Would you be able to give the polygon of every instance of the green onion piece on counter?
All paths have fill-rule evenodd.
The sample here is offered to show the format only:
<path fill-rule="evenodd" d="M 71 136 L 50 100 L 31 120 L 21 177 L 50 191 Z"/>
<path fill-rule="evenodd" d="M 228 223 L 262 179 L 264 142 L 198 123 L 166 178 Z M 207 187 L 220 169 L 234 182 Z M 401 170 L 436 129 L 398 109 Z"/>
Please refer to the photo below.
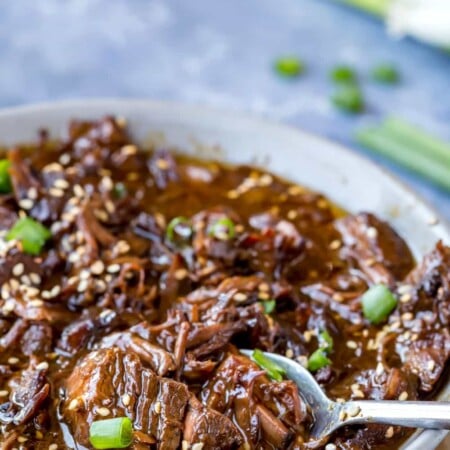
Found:
<path fill-rule="evenodd" d="M 8 170 L 10 166 L 10 162 L 6 159 L 2 159 L 1 161 L 0 159 L 0 193 L 10 193 L 12 190 L 12 188 L 10 176 Z"/>
<path fill-rule="evenodd" d="M 332 351 L 334 346 L 333 338 L 331 336 L 326 329 L 320 333 L 318 337 L 319 339 L 320 348 L 324 350 L 324 351 L 328 353 Z"/>
<path fill-rule="evenodd" d="M 379 17 L 385 17 L 388 12 L 389 8 L 392 3 L 392 0 L 338 0 L 339 2 L 344 3 L 350 6 L 360 9 L 360 10 Z"/>
<path fill-rule="evenodd" d="M 211 226 L 208 234 L 221 240 L 227 240 L 232 239 L 235 235 L 235 225 L 233 221 L 227 217 L 225 217 L 218 220 Z"/>
<path fill-rule="evenodd" d="M 131 420 L 127 417 L 121 417 L 117 418 L 95 421 L 91 424 L 89 434 L 89 439 L 92 445 L 96 449 L 112 449 L 125 448 L 129 447 L 133 439 L 133 429 Z"/>
<path fill-rule="evenodd" d="M 349 84 L 343 84 L 333 94 L 331 99 L 334 105 L 338 108 L 344 111 L 351 113 L 356 113 L 361 112 L 364 108 L 364 100 L 361 91 L 357 86 Z"/>
<path fill-rule="evenodd" d="M 381 284 L 373 286 L 363 294 L 361 301 L 364 315 L 372 324 L 378 324 L 385 321 L 389 315 L 395 308 L 397 304 L 397 300 L 389 289 L 389 288 L 384 285 Z"/>
<path fill-rule="evenodd" d="M 120 199 L 126 196 L 127 192 L 127 189 L 124 183 L 120 182 L 119 182 L 114 185 L 114 187 L 113 192 L 116 198 Z"/>
<path fill-rule="evenodd" d="M 266 371 L 269 377 L 277 381 L 283 381 L 283 376 L 287 373 L 283 368 L 266 357 L 262 351 L 258 349 L 253 351 L 252 358 L 260 367 Z"/>
<path fill-rule="evenodd" d="M 308 369 L 312 372 L 314 372 L 324 367 L 328 366 L 331 362 L 327 357 L 324 349 L 320 348 L 313 352 L 308 359 Z"/>
<path fill-rule="evenodd" d="M 275 310 L 276 304 L 276 302 L 273 298 L 272 300 L 262 301 L 261 302 L 261 303 L 263 306 L 265 314 L 270 314 Z"/>
<path fill-rule="evenodd" d="M 416 133 L 422 136 L 419 140 L 415 134 L 409 134 L 404 127 L 394 123 L 387 122 L 386 125 L 363 129 L 357 132 L 356 137 L 357 142 L 379 154 L 392 160 L 406 168 L 419 174 L 445 189 L 450 191 L 450 166 L 446 159 L 447 157 L 446 149 L 450 150 L 450 146 L 443 142 L 438 144 L 436 140 L 431 138 L 428 143 L 428 135 L 416 129 Z"/>
<path fill-rule="evenodd" d="M 288 78 L 295 78 L 302 74 L 305 69 L 304 65 L 298 57 L 292 56 L 284 56 L 277 59 L 274 64 L 274 67 L 277 73 L 282 76 Z"/>
<path fill-rule="evenodd" d="M 175 242 L 176 240 L 176 233 L 182 238 L 187 240 L 192 234 L 192 228 L 188 219 L 182 216 L 179 216 L 172 219 L 169 223 L 166 230 L 166 237 L 168 241 Z"/>
<path fill-rule="evenodd" d="M 41 251 L 46 242 L 51 236 L 51 232 L 44 226 L 40 223 L 29 217 L 25 217 L 18 220 L 6 235 L 6 241 L 15 240 L 20 241 L 24 252 L 33 255 L 38 255 Z"/>
<path fill-rule="evenodd" d="M 373 68 L 371 74 L 372 78 L 376 81 L 382 83 L 389 84 L 393 84 L 397 83 L 399 79 L 399 75 L 395 67 L 389 64 L 380 64 Z"/>
<path fill-rule="evenodd" d="M 333 67 L 330 73 L 330 77 L 334 82 L 339 83 L 355 83 L 357 80 L 356 73 L 351 67 L 343 65 L 340 65 Z"/>

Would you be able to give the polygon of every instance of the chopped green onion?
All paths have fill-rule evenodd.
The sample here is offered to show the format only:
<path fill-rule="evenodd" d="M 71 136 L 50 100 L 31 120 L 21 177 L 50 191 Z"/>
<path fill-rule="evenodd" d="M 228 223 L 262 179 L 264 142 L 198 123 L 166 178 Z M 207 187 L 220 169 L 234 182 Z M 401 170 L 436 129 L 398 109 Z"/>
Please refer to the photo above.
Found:
<path fill-rule="evenodd" d="M 126 196 L 127 193 L 127 189 L 124 183 L 120 182 L 119 182 L 114 185 L 114 187 L 113 192 L 115 196 L 115 197 L 120 199 Z"/>
<path fill-rule="evenodd" d="M 359 9 L 370 14 L 381 17 L 385 17 L 389 10 L 392 0 L 339 0 L 348 5 Z"/>
<path fill-rule="evenodd" d="M 276 305 L 276 302 L 273 298 L 272 300 L 262 301 L 261 302 L 262 305 L 264 309 L 265 314 L 271 314 L 275 309 Z"/>
<path fill-rule="evenodd" d="M 371 75 L 374 80 L 380 82 L 380 83 L 391 84 L 397 83 L 399 79 L 399 75 L 395 67 L 389 64 L 380 64 L 372 69 Z"/>
<path fill-rule="evenodd" d="M 127 417 L 121 417 L 117 418 L 95 421 L 91 424 L 89 434 L 89 439 L 92 445 L 96 449 L 111 449 L 126 448 L 131 445 L 133 438 L 133 429 L 131 420 Z"/>
<path fill-rule="evenodd" d="M 328 353 L 332 351 L 334 346 L 333 338 L 331 336 L 326 329 L 320 333 L 319 334 L 318 338 L 319 338 L 320 349 L 321 348 L 326 352 Z"/>
<path fill-rule="evenodd" d="M 357 113 L 362 111 L 364 107 L 364 102 L 363 97 L 361 91 L 357 86 L 349 84 L 344 84 L 337 89 L 331 98 L 334 105 L 338 108 L 347 112 L 352 113 Z"/>
<path fill-rule="evenodd" d="M 308 360 L 308 369 L 312 372 L 314 372 L 324 367 L 328 366 L 331 362 L 327 357 L 325 352 L 324 349 L 320 348 L 311 354 Z"/>
<path fill-rule="evenodd" d="M 363 294 L 361 301 L 364 315 L 371 323 L 378 324 L 386 320 L 389 315 L 395 308 L 397 304 L 397 300 L 389 289 L 389 288 L 384 285 L 381 284 L 373 286 Z"/>
<path fill-rule="evenodd" d="M 305 69 L 304 65 L 298 57 L 292 56 L 284 56 L 277 59 L 274 64 L 274 67 L 277 73 L 282 76 L 288 78 L 293 78 L 297 77 L 303 73 Z"/>
<path fill-rule="evenodd" d="M 357 80 L 356 74 L 354 70 L 348 66 L 342 65 L 338 65 L 333 68 L 330 73 L 330 76 L 333 81 L 337 83 L 355 83 Z"/>
<path fill-rule="evenodd" d="M 357 142 L 366 147 L 396 162 L 406 168 L 419 174 L 440 186 L 450 191 L 450 172 L 449 163 L 444 161 L 446 157 L 444 151 L 447 145 L 442 142 L 442 149 L 438 155 L 435 148 L 431 151 L 432 145 L 425 145 L 425 142 L 421 140 L 417 140 L 415 135 L 399 137 L 397 132 L 392 132 L 392 128 L 383 126 L 362 129 L 356 135 Z M 427 135 L 424 134 L 425 141 Z"/>
<path fill-rule="evenodd" d="M 10 176 L 8 170 L 10 166 L 10 161 L 6 159 L 2 159 L 1 161 L 0 159 L 0 192 L 3 193 L 10 193 L 12 190 L 12 188 Z"/>
<path fill-rule="evenodd" d="M 166 237 L 168 241 L 175 242 L 176 240 L 176 233 L 182 238 L 186 240 L 192 235 L 192 228 L 188 219 L 181 216 L 179 216 L 172 219 L 169 223 L 166 230 Z"/>
<path fill-rule="evenodd" d="M 21 242 L 23 250 L 26 253 L 34 255 L 38 255 L 41 251 L 46 242 L 51 236 L 51 232 L 44 226 L 40 223 L 29 217 L 25 217 L 18 220 L 6 235 L 6 241 L 17 240 Z"/>
<path fill-rule="evenodd" d="M 253 351 L 252 358 L 260 367 L 266 371 L 269 377 L 277 381 L 282 381 L 283 377 L 286 373 L 285 369 L 281 367 L 277 364 L 272 361 L 267 357 L 265 355 L 261 350 L 257 349 Z"/>
<path fill-rule="evenodd" d="M 218 220 L 211 226 L 208 234 L 217 238 L 221 240 L 227 240 L 232 239 L 235 235 L 235 226 L 233 221 L 227 217 L 225 217 Z"/>

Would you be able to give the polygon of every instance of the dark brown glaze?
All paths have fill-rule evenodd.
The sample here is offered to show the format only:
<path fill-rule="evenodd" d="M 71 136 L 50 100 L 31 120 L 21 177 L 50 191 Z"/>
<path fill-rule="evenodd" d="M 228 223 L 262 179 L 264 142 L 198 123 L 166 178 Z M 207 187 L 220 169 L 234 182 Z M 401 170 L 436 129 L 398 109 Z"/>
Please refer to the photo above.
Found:
<path fill-rule="evenodd" d="M 335 342 L 330 365 L 314 374 L 329 396 L 336 399 L 422 399 L 434 395 L 446 378 L 450 348 L 450 249 L 441 243 L 417 267 L 404 240 L 387 223 L 368 213 L 348 216 L 323 196 L 283 180 L 263 170 L 245 166 L 236 167 L 179 156 L 164 149 L 143 151 L 133 144 L 122 121 L 108 117 L 95 122 L 71 122 L 67 139 L 54 143 L 45 135 L 35 144 L 9 150 L 13 193 L 0 195 L 0 286 L 0 441 L 3 449 L 90 448 L 88 436 L 91 421 L 128 415 L 134 423 L 133 449 L 297 449 L 314 447 L 307 434 L 313 419 L 292 381 L 271 381 L 264 370 L 238 352 L 238 348 L 256 348 L 281 353 L 303 364 L 318 347 L 318 333 L 326 329 Z M 393 449 L 410 433 L 398 427 L 374 426 L 340 430 L 331 440 L 339 449 Z M 5 232 L 25 213 L 51 229 L 52 237 L 39 257 L 24 254 L 19 243 L 5 241 Z M 369 286 L 379 283 L 387 284 L 400 300 L 386 323 L 376 326 L 369 324 L 362 314 L 360 298 Z M 233 222 L 236 234 L 211 233 L 217 221 L 226 218 Z M 180 225 L 173 241 L 166 236 L 169 222 L 182 215 L 190 225 Z M 263 301 L 274 299 L 277 307 L 270 315 L 264 312 Z"/>

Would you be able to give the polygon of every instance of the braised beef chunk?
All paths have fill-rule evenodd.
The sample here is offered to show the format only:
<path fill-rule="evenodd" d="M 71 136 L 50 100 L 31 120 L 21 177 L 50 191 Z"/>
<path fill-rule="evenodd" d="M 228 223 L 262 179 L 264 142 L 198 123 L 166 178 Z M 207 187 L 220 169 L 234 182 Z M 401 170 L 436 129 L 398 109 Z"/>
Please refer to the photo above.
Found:
<path fill-rule="evenodd" d="M 92 422 L 128 416 L 133 424 L 132 450 L 278 450 L 323 449 L 325 444 L 309 439 L 313 416 L 293 381 L 270 379 L 267 371 L 238 350 L 257 349 L 282 354 L 309 368 L 326 393 L 334 399 L 418 400 L 436 395 L 448 378 L 450 351 L 450 248 L 441 242 L 417 267 L 407 245 L 391 226 L 370 213 L 348 215 L 320 195 L 255 167 L 226 165 L 179 155 L 166 148 L 144 150 L 129 137 L 125 120 L 109 116 L 95 121 L 73 120 L 63 141 L 41 132 L 35 145 L 19 145 L 0 155 L 9 160 L 10 192 L 0 193 L 0 447 L 5 450 L 92 449 L 88 436 Z M 411 431 L 379 425 L 338 430 L 329 443 L 340 449 L 385 450 L 398 447 Z M 361 308 L 363 294 L 375 284 L 385 284 L 399 301 L 383 323 L 373 324 Z M 323 367 L 311 367 L 309 358 L 320 348 L 328 357 Z M 33 231 L 20 229 L 24 219 Z"/>

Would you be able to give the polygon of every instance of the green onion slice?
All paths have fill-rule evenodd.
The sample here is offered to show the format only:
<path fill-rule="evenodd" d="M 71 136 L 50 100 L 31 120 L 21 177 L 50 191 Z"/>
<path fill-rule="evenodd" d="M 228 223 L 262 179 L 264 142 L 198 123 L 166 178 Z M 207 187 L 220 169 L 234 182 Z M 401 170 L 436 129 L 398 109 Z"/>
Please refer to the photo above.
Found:
<path fill-rule="evenodd" d="M 215 222 L 211 227 L 208 234 L 217 238 L 221 240 L 227 240 L 232 239 L 235 235 L 235 224 L 231 219 L 227 217 L 223 217 Z"/>
<path fill-rule="evenodd" d="M 127 189 L 124 183 L 120 182 L 117 182 L 114 186 L 113 192 L 116 198 L 120 199 L 126 196 L 127 192 Z"/>
<path fill-rule="evenodd" d="M 38 255 L 41 251 L 46 242 L 51 236 L 51 231 L 40 223 L 29 217 L 25 217 L 18 220 L 6 235 L 6 241 L 17 240 L 21 242 L 23 250 L 26 253 L 34 255 Z"/>
<path fill-rule="evenodd" d="M 334 344 L 333 339 L 326 329 L 325 330 L 318 334 L 320 348 L 324 350 L 327 354 L 333 350 Z"/>
<path fill-rule="evenodd" d="M 324 367 L 328 366 L 331 362 L 327 357 L 325 352 L 324 349 L 320 348 L 311 354 L 308 360 L 308 369 L 312 372 L 314 372 Z"/>
<path fill-rule="evenodd" d="M 12 188 L 10 176 L 8 170 L 11 164 L 7 159 L 4 159 L 0 160 L 0 193 L 10 193 L 12 190 Z"/>
<path fill-rule="evenodd" d="M 297 77 L 303 73 L 305 69 L 305 67 L 301 60 L 297 57 L 293 56 L 284 56 L 277 59 L 274 64 L 274 68 L 277 73 L 282 76 L 288 78 L 293 78 Z"/>
<path fill-rule="evenodd" d="M 274 312 L 276 305 L 276 301 L 273 299 L 269 300 L 260 302 L 262 305 L 264 309 L 265 314 L 270 314 L 273 312 Z"/>
<path fill-rule="evenodd" d="M 272 361 L 267 357 L 265 355 L 261 350 L 255 349 L 252 354 L 252 358 L 261 368 L 265 370 L 270 378 L 277 381 L 283 381 L 283 376 L 287 374 L 285 370 L 277 364 Z"/>
<path fill-rule="evenodd" d="M 342 65 L 338 65 L 333 68 L 330 73 L 330 77 L 334 82 L 339 83 L 355 83 L 357 78 L 354 70 L 348 66 Z"/>
<path fill-rule="evenodd" d="M 333 95 L 331 99 L 334 105 L 338 108 L 344 111 L 351 113 L 356 113 L 361 112 L 364 108 L 364 100 L 360 89 L 356 85 L 348 84 L 344 84 L 337 89 Z"/>
<path fill-rule="evenodd" d="M 117 418 L 95 421 L 91 424 L 89 434 L 89 439 L 92 445 L 96 449 L 110 449 L 127 448 L 132 443 L 133 437 L 133 429 L 131 420 L 127 417 L 121 417 Z"/>
<path fill-rule="evenodd" d="M 176 235 L 180 236 L 183 239 L 187 240 L 192 234 L 192 228 L 189 220 L 183 216 L 179 216 L 172 219 L 169 223 L 166 230 L 166 237 L 168 241 L 175 242 L 176 240 Z"/>
<path fill-rule="evenodd" d="M 384 63 L 385 64 L 380 64 L 372 69 L 371 75 L 374 80 L 380 82 L 380 83 L 391 84 L 397 83 L 399 79 L 399 75 L 396 69 L 393 65 Z"/>
<path fill-rule="evenodd" d="M 380 284 L 373 286 L 362 295 L 361 302 L 364 315 L 372 324 L 378 324 L 385 321 L 389 315 L 395 308 L 397 304 L 397 300 L 391 291 L 384 285 Z"/>

